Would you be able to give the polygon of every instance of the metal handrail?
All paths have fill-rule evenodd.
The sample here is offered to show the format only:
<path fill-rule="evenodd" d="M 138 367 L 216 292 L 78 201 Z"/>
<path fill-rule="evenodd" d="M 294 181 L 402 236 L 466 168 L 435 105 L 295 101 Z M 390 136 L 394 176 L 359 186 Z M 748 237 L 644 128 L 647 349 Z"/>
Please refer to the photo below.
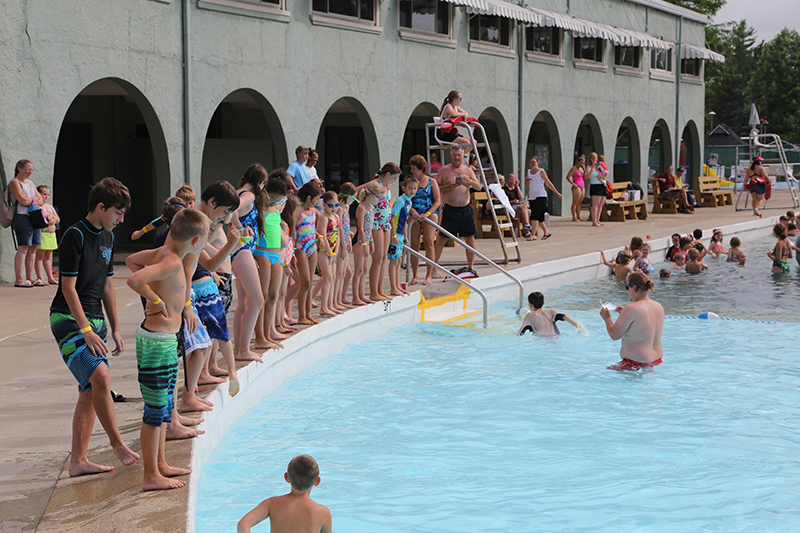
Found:
<path fill-rule="evenodd" d="M 432 265 L 451 277 L 470 290 L 475 292 L 482 298 L 483 304 L 483 327 L 487 329 L 488 323 L 488 301 L 483 291 L 471 285 L 448 270 L 444 267 L 435 262 L 428 259 L 423 255 L 407 246 L 403 246 L 405 250 L 417 257 L 429 261 Z"/>
<path fill-rule="evenodd" d="M 436 228 L 439 232 L 444 234 L 455 241 L 462 246 L 484 260 L 490 265 L 494 267 L 507 277 L 516 283 L 519 289 L 519 308 L 523 308 L 524 294 L 524 289 L 522 284 L 519 279 L 512 275 L 506 270 L 473 247 L 469 245 L 436 223 L 427 218 L 422 220 L 422 222 L 426 222 Z"/>

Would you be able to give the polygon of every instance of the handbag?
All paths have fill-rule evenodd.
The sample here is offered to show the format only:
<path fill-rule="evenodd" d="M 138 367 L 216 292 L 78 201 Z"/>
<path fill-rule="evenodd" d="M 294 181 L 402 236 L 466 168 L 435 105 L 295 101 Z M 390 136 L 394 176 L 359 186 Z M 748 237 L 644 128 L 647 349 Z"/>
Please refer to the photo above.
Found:
<path fill-rule="evenodd" d="M 34 230 L 40 229 L 39 230 L 47 228 L 49 224 L 47 222 L 44 216 L 43 210 L 34 204 L 34 205 L 29 208 L 28 214 L 31 220 L 31 225 Z"/>

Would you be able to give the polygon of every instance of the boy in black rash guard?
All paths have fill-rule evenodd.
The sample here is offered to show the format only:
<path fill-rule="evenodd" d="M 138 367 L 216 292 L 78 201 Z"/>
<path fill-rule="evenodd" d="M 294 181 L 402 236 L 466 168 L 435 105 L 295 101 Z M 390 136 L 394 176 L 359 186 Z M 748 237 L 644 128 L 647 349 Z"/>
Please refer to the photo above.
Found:
<path fill-rule="evenodd" d="M 531 312 L 526 315 L 519 331 L 519 336 L 529 331 L 536 337 L 553 339 L 560 338 L 560 333 L 556 324 L 557 321 L 566 321 L 577 328 L 580 324 L 568 316 L 553 309 L 543 309 L 544 297 L 541 292 L 532 292 L 528 297 L 529 305 Z"/>
<path fill-rule="evenodd" d="M 140 458 L 125 443 L 119 431 L 111 391 L 107 354 L 110 350 L 106 343 L 107 328 L 103 310 L 107 318 L 116 347 L 111 353 L 114 357 L 122 353 L 124 345 L 118 325 L 113 277 L 114 227 L 123 221 L 125 212 L 130 206 L 130 195 L 127 187 L 114 178 L 105 178 L 91 189 L 88 200 L 89 211 L 86 217 L 65 231 L 59 249 L 59 285 L 50 309 L 51 330 L 59 346 L 63 359 L 78 382 L 79 396 L 73 419 L 69 476 L 75 476 L 111 471 L 113 467 L 89 462 L 87 458 L 88 445 L 96 416 L 109 437 L 114 454 L 124 465 L 130 465 Z"/>

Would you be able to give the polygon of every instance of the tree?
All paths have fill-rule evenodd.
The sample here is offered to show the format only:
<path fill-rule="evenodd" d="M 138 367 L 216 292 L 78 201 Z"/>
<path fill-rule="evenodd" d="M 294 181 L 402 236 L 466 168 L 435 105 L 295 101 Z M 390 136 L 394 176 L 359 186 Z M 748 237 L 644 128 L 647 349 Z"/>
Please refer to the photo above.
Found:
<path fill-rule="evenodd" d="M 784 140 L 794 143 L 800 142 L 800 34 L 796 31 L 785 28 L 770 41 L 764 44 L 757 55 L 757 65 L 748 85 L 748 93 L 758 108 L 760 117 L 769 120 L 769 131 L 779 134 Z"/>
<path fill-rule="evenodd" d="M 670 3 L 683 7 L 711 16 L 715 15 L 727 2 L 727 0 L 666 0 Z"/>
<path fill-rule="evenodd" d="M 743 20 L 738 23 L 730 22 L 714 26 L 715 32 L 707 32 L 709 48 L 724 55 L 726 59 L 725 63 L 705 62 L 706 96 L 705 100 L 706 110 L 716 112 L 716 122 L 728 124 L 736 133 L 743 136 L 748 134 L 750 128 L 748 122 L 751 99 L 748 85 L 756 70 L 755 52 L 758 48 L 755 43 L 755 30 Z"/>

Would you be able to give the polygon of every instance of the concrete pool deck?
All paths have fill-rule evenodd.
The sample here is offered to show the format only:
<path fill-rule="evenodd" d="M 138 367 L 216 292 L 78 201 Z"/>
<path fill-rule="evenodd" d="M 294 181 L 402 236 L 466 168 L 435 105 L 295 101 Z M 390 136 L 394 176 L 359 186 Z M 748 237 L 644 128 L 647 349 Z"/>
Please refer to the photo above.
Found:
<path fill-rule="evenodd" d="M 112 457 L 105 434 L 97 423 L 90 444 L 91 460 L 116 465 L 114 473 L 70 479 L 63 470 L 69 455 L 71 419 L 75 401 L 75 384 L 58 355 L 49 330 L 48 308 L 56 287 L 21 290 L 5 284 L 0 287 L 0 299 L 7 310 L 0 332 L 0 356 L 4 366 L 0 384 L 0 400 L 4 408 L 0 417 L 4 429 L 0 438 L 0 532 L 13 531 L 185 531 L 189 490 L 179 490 L 145 494 L 140 491 L 141 463 L 126 468 Z M 512 264 L 510 269 L 623 246 L 635 235 L 663 239 L 676 232 L 684 234 L 698 227 L 705 230 L 755 220 L 750 211 L 735 212 L 731 206 L 712 209 L 698 209 L 695 215 L 650 215 L 646 221 L 610 222 L 600 228 L 555 217 L 551 221 L 552 238 L 546 241 L 521 242 L 523 265 Z M 118 422 L 123 435 L 134 450 L 139 451 L 138 435 L 141 417 L 141 399 L 136 380 L 133 334 L 142 317 L 137 298 L 126 286 L 127 269 L 119 267 L 115 276 L 120 323 L 126 344 L 125 353 L 111 363 L 113 388 L 130 399 L 117 405 Z M 189 465 L 193 441 L 171 441 L 167 451 L 170 462 L 177 465 Z M 428 297 L 449 293 L 457 289 L 456 283 L 436 281 L 422 292 Z M 478 249 L 494 259 L 499 253 L 497 240 L 478 240 Z M 785 209 L 765 209 L 765 217 L 758 222 L 770 227 Z M 771 205 L 790 205 L 788 192 L 777 191 Z M 446 248 L 444 260 L 462 259 L 465 253 L 457 248 Z M 477 266 L 482 276 L 494 274 L 490 267 Z"/>

